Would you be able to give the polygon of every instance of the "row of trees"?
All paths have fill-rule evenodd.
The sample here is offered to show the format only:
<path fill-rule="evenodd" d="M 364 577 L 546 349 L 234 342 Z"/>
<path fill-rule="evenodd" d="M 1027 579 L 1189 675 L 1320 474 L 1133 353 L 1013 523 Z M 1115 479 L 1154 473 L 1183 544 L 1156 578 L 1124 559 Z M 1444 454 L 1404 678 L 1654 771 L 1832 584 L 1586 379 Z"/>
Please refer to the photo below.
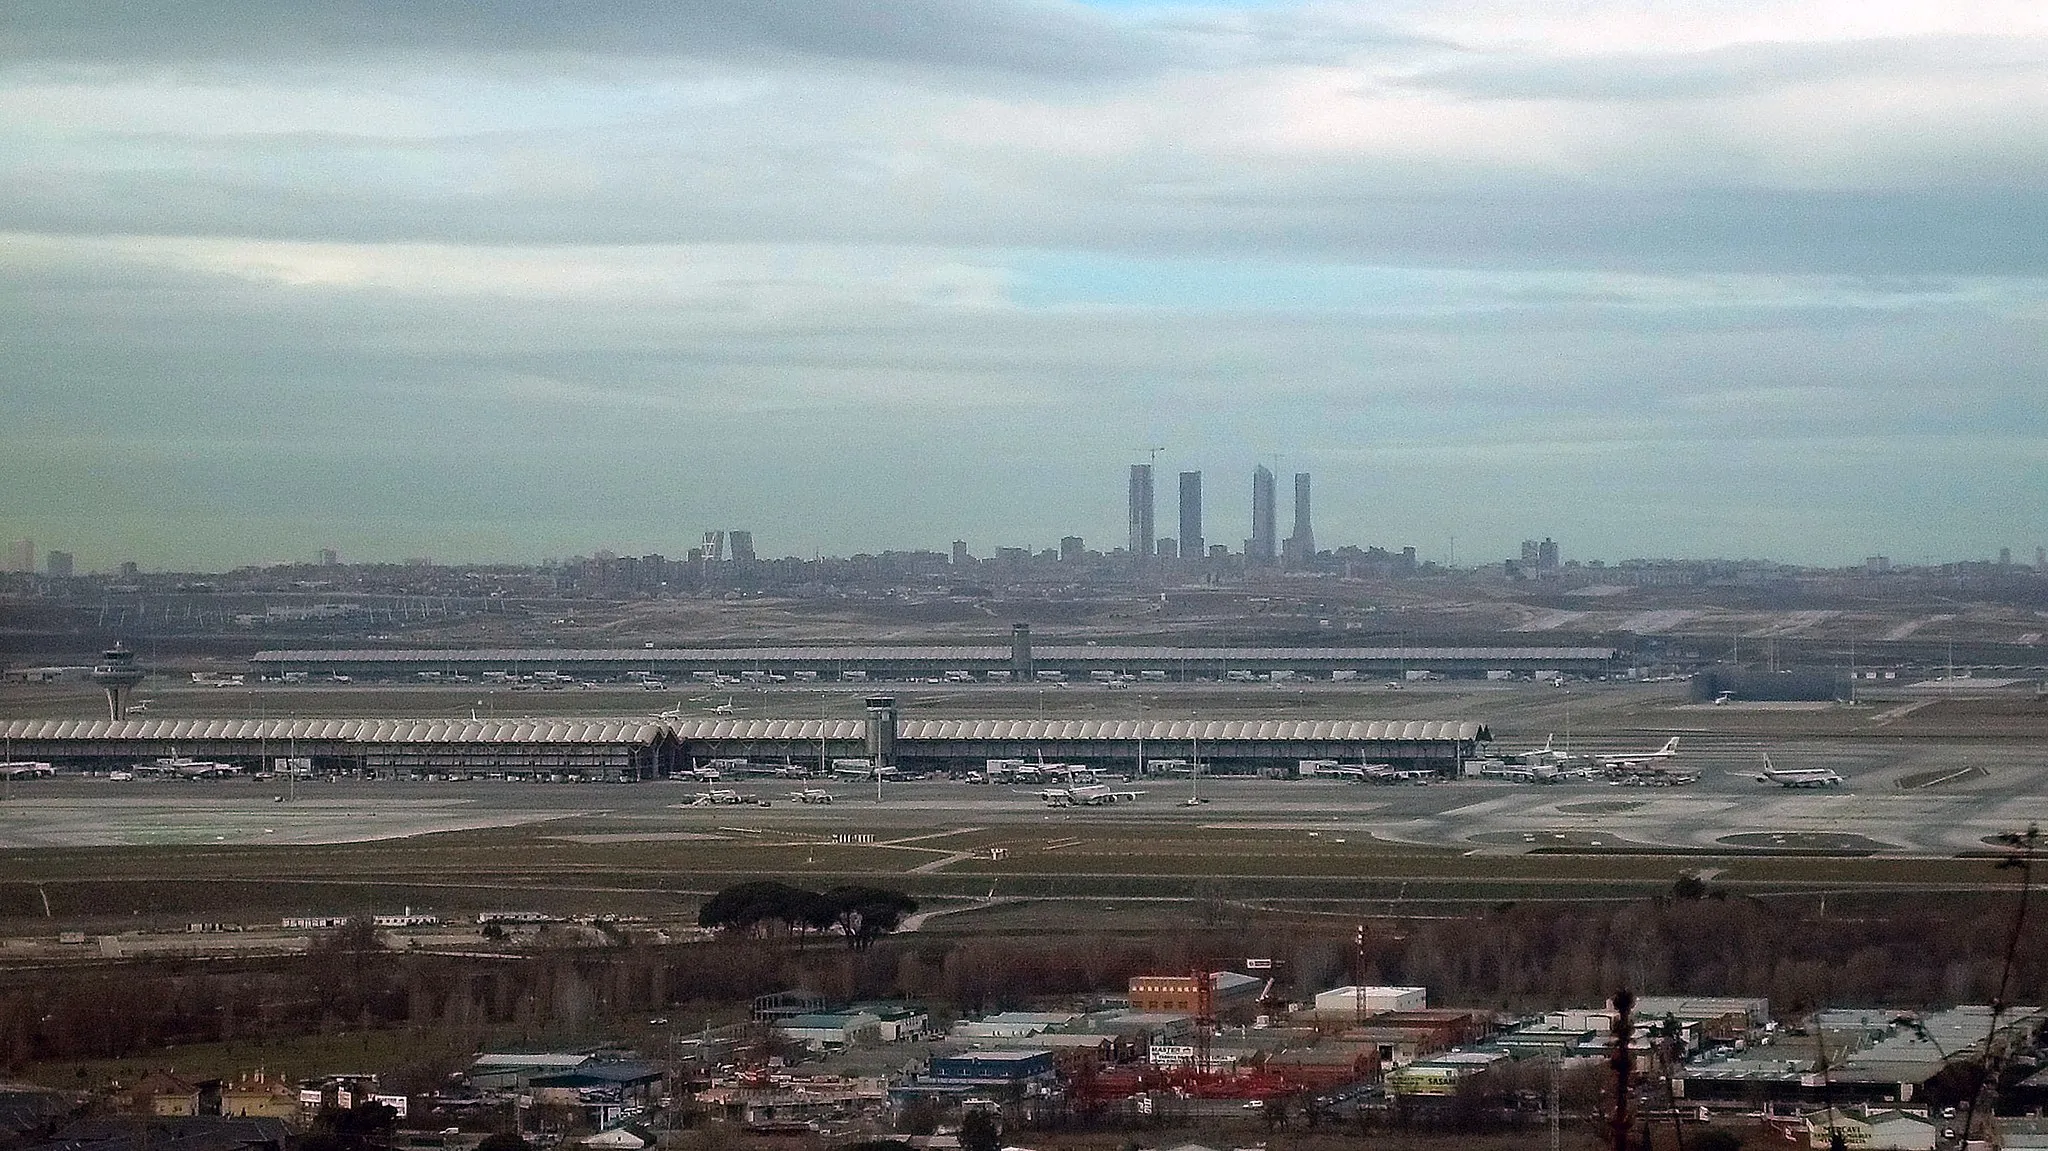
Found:
<path fill-rule="evenodd" d="M 700 909 L 699 924 L 703 927 L 756 934 L 774 931 L 799 936 L 838 929 L 850 950 L 865 950 L 901 925 L 903 919 L 917 910 L 918 902 L 901 891 L 858 885 L 841 885 L 819 893 L 776 881 L 756 881 L 726 887 L 707 900 Z"/>
<path fill-rule="evenodd" d="M 516 961 L 389 951 L 365 925 L 338 933 L 305 955 L 208 962 L 165 960 L 0 973 L 0 1068 L 33 1059 L 120 1058 L 174 1044 L 276 1040 L 311 1033 L 399 1026 L 449 1038 L 449 1049 L 510 1027 L 536 1038 L 595 1034 L 622 1015 L 737 1004 L 757 994 L 803 985 L 832 1000 L 914 996 L 966 1012 L 1026 1006 L 1044 998 L 1121 990 L 1132 975 L 1179 970 L 1247 954 L 1273 957 L 1296 999 L 1349 978 L 1427 986 L 1439 1003 L 1526 1008 L 1598 1003 L 1617 985 L 1667 993 L 1764 995 L 1785 1009 L 1824 1003 L 1923 1005 L 2048 999 L 2048 916 L 2033 917 L 2014 935 L 2011 896 L 1970 894 L 1760 901 L 1740 898 L 1661 899 L 1619 904 L 1531 903 L 1437 920 L 1368 919 L 1361 949 L 1352 922 L 1247 912 L 1241 922 L 1148 933 L 1081 932 L 959 937 L 923 933 L 888 937 L 916 904 L 898 892 L 855 888 L 813 893 L 781 885 L 744 884 L 717 894 L 702 920 L 727 932 L 715 942 L 684 946 L 633 945 L 545 952 Z M 791 947 L 788 934 L 843 931 L 847 948 Z"/>

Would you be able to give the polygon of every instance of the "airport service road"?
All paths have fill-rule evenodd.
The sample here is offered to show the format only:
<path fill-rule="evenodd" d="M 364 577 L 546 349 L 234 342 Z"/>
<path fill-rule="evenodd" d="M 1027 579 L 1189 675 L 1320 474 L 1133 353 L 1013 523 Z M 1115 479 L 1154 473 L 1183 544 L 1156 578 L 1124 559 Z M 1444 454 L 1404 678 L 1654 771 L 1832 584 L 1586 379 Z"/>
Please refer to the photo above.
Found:
<path fill-rule="evenodd" d="M 762 778 L 720 783 L 771 805 L 691 805 L 704 786 L 686 783 L 600 784 L 329 782 L 299 784 L 290 803 L 279 781 L 130 782 L 66 779 L 16 782 L 0 800 L 0 847 L 196 844 L 299 844 L 357 842 L 481 828 L 560 823 L 561 833 L 653 842 L 735 826 L 893 834 L 968 826 L 1056 826 L 1151 820 L 1173 825 L 1337 831 L 1397 842 L 1511 855 L 1548 846 L 1658 846 L 1708 851 L 1833 849 L 1943 855 L 1983 848 L 1986 838 L 2048 820 L 2048 756 L 2015 745 L 1833 740 L 1770 743 L 1773 760 L 1782 766 L 1834 768 L 1849 780 L 1842 788 L 1796 790 L 1756 782 L 1762 745 L 1739 736 L 1692 738 L 1675 766 L 1702 773 L 1697 785 L 1678 788 L 1620 787 L 1597 781 L 1538 786 L 1470 779 L 1427 786 L 1203 778 L 1199 787 L 1210 803 L 1186 806 L 1194 785 L 1186 777 L 1144 781 L 1137 802 L 1101 808 L 1048 808 L 1035 787 L 990 787 L 936 780 L 885 784 L 878 804 L 873 785 L 825 784 L 835 803 L 809 806 L 789 798 L 796 781 Z"/>

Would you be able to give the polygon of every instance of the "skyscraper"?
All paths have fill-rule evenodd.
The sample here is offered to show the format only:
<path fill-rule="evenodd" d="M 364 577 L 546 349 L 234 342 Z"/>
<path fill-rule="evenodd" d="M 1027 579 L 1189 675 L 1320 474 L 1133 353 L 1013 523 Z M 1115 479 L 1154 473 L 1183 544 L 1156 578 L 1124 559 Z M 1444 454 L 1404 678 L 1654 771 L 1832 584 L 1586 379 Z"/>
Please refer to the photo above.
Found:
<path fill-rule="evenodd" d="M 1316 551 L 1312 526 L 1311 505 L 1311 478 L 1309 473 L 1301 472 L 1294 475 L 1294 517 L 1292 534 L 1286 542 L 1287 554 L 1292 566 L 1302 566 L 1312 559 Z"/>
<path fill-rule="evenodd" d="M 1275 480 L 1272 472 L 1263 465 L 1255 466 L 1253 477 L 1252 516 L 1252 535 L 1248 542 L 1246 560 L 1252 563 L 1271 563 L 1276 557 L 1276 503 Z"/>
<path fill-rule="evenodd" d="M 1153 466 L 1149 464 L 1131 464 L 1129 486 L 1129 549 L 1134 559 L 1141 561 L 1153 555 L 1154 539 L 1154 499 Z"/>
<path fill-rule="evenodd" d="M 1179 476 L 1179 554 L 1183 559 L 1200 559 L 1206 551 L 1202 528 L 1201 475 L 1200 471 L 1183 471 Z"/>

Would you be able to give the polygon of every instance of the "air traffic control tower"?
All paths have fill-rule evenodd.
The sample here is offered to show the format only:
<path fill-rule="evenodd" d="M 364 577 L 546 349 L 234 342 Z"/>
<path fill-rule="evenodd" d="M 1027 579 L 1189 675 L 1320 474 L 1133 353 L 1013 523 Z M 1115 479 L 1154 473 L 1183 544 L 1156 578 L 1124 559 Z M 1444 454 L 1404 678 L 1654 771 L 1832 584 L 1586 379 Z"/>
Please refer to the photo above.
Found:
<path fill-rule="evenodd" d="M 135 654 L 117 641 L 115 645 L 102 653 L 100 662 L 90 672 L 90 679 L 106 690 L 110 719 L 117 722 L 125 719 L 131 691 L 145 678 L 145 671 L 135 664 Z"/>

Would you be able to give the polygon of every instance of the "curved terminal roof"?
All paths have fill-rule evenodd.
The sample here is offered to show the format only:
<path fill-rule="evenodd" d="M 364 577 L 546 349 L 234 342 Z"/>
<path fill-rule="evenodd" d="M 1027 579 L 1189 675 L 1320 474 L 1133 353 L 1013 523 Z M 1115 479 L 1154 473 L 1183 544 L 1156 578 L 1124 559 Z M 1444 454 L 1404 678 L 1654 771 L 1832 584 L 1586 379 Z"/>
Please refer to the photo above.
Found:
<path fill-rule="evenodd" d="M 824 720 L 719 719 L 686 720 L 665 725 L 679 740 L 690 741 L 735 740 L 742 741 L 801 740 L 865 740 L 867 727 L 865 720 L 850 719 Z"/>
<path fill-rule="evenodd" d="M 956 740 L 979 741 L 1043 740 L 1048 741 L 1118 740 L 1248 742 L 1319 741 L 1433 741 L 1472 740 L 1480 737 L 1482 724 L 1462 721 L 1152 720 L 930 720 L 901 722 L 897 738 L 907 741 Z"/>
<path fill-rule="evenodd" d="M 672 722 L 649 719 L 238 719 L 22 720 L 0 721 L 0 737 L 24 741 L 291 741 L 401 744 L 651 744 L 670 737 L 689 742 L 864 741 L 868 722 L 858 719 L 782 719 L 713 717 Z M 1383 742 L 1468 741 L 1487 738 L 1485 726 L 1473 721 L 1259 720 L 1184 720 L 948 719 L 900 721 L 897 734 L 900 742 L 1033 741 Z"/>
<path fill-rule="evenodd" d="M 842 663 L 920 661 L 1008 665 L 1012 652 L 1008 646 L 895 646 L 861 645 L 741 648 L 595 649 L 312 649 L 260 651 L 251 660 L 258 664 L 334 665 L 388 663 L 428 670 L 458 664 L 483 664 L 510 670 L 519 666 L 547 668 L 567 664 L 611 664 L 623 670 L 654 665 L 696 664 L 730 666 L 754 663 L 830 665 Z M 1033 645 L 1033 661 L 1110 664 L 1130 662 L 1208 664 L 1297 662 L 1305 665 L 1368 662 L 1494 662 L 1516 664 L 1612 660 L 1618 653 L 1611 647 L 1183 647 L 1116 645 Z"/>
<path fill-rule="evenodd" d="M 16 740 L 145 741 L 266 740 L 349 741 L 371 743 L 527 743 L 594 744 L 653 743 L 662 737 L 666 725 L 648 719 L 286 719 L 264 720 L 218 719 L 133 719 L 121 721 L 97 720 L 0 720 L 0 735 Z"/>

